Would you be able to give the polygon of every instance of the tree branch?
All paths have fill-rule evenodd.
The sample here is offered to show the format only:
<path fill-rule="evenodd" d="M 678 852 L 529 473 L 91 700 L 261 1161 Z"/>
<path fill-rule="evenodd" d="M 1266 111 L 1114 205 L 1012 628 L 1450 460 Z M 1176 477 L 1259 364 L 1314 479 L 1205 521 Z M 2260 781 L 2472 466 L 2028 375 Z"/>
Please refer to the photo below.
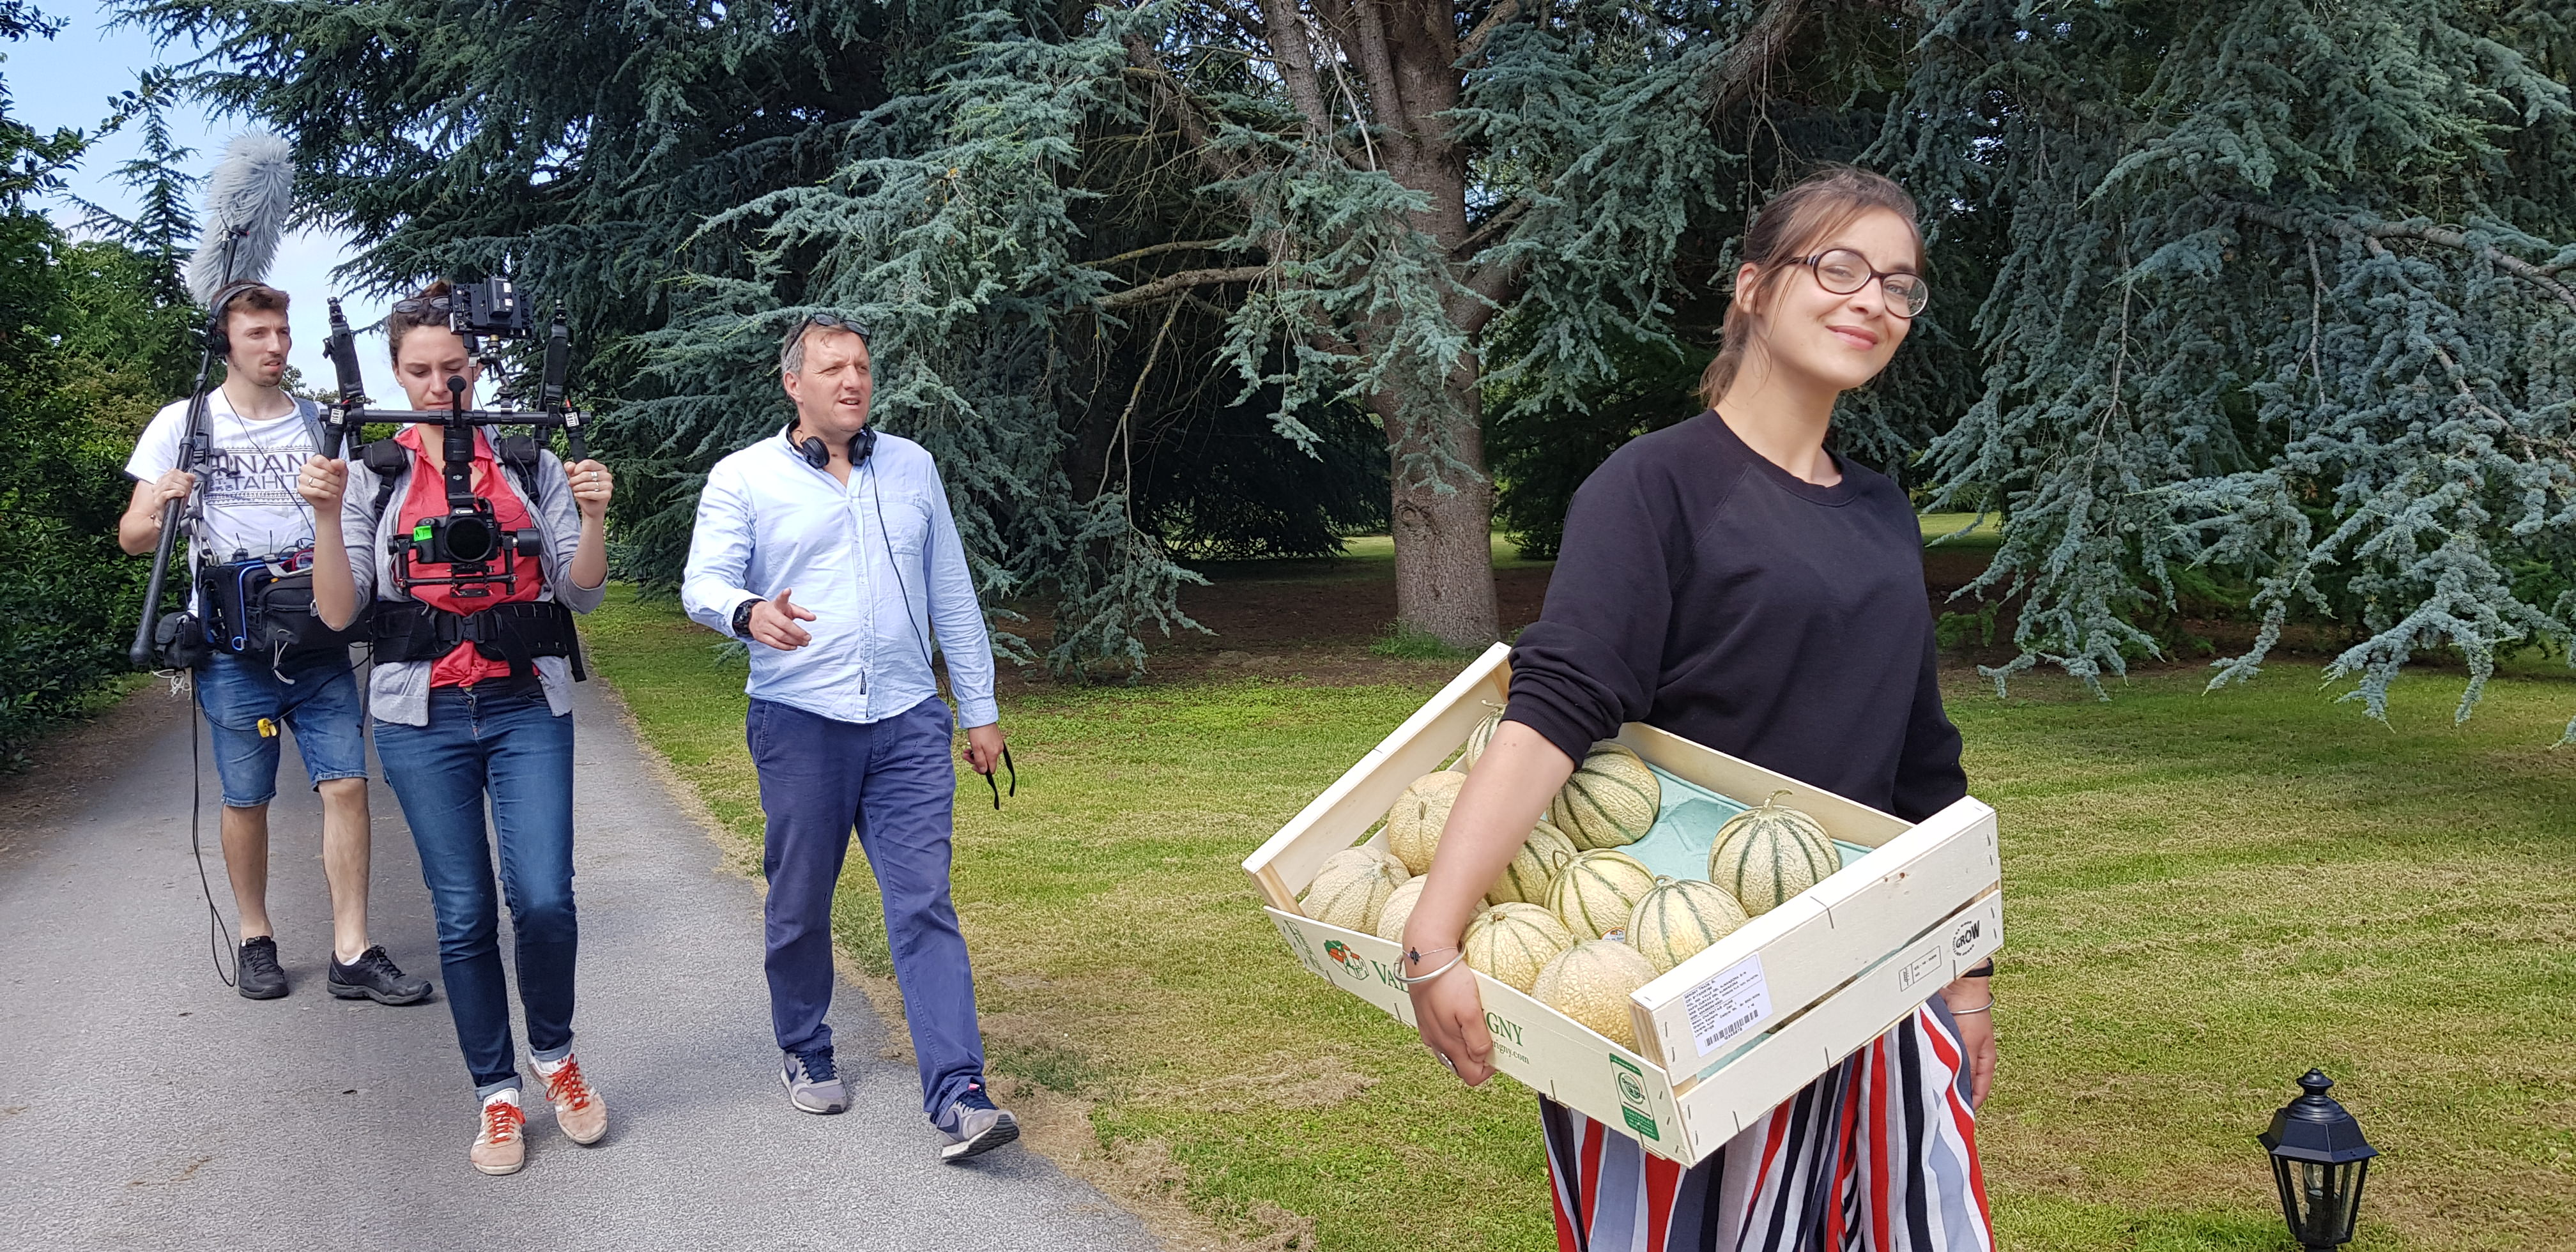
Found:
<path fill-rule="evenodd" d="M 1317 73 L 1314 44 L 1309 38 L 1304 18 L 1295 0 L 1261 0 L 1258 6 L 1266 26 L 1283 85 L 1304 120 L 1311 138 L 1319 140 L 1333 133 L 1330 113 L 1325 103 Z"/>
<path fill-rule="evenodd" d="M 1236 250 L 1224 247 L 1229 241 L 1225 239 L 1174 241 L 1155 244 L 1088 263 L 1095 266 L 1109 266 L 1160 254 L 1185 250 L 1226 251 Z"/>
<path fill-rule="evenodd" d="M 1798 0 L 1769 0 L 1740 39 L 1722 55 L 1703 92 L 1709 114 L 1719 116 L 1750 94 L 1775 66 L 1816 5 Z"/>
<path fill-rule="evenodd" d="M 1450 251 L 1452 259 L 1461 262 L 1470 260 L 1496 236 L 1508 229 L 1530 205 L 1527 199 L 1516 199 L 1491 215 Z"/>
<path fill-rule="evenodd" d="M 1370 0 L 1314 0 L 1324 30 L 1347 61 L 1358 68 L 1371 94 L 1369 117 L 1355 119 L 1365 125 L 1374 118 L 1389 139 L 1405 145 L 1404 158 L 1409 161 L 1414 138 L 1394 68 L 1386 30 Z"/>
<path fill-rule="evenodd" d="M 2237 204 L 2246 215 L 2278 229 L 2294 232 L 2301 217 L 2362 243 L 2377 258 L 2390 255 L 2382 238 L 2414 238 L 2510 261 L 2534 271 L 2536 281 L 2556 289 L 2567 299 L 2566 288 L 2531 265 L 2484 245 L 2473 245 L 2460 233 L 2427 228 L 2383 224 L 2378 228 L 2363 228 L 2323 214 L 2302 214 L 2265 205 Z M 2497 423 L 2506 435 L 2522 445 L 2527 455 L 2576 455 L 2576 446 L 2565 442 L 2537 439 L 2519 430 L 2510 417 L 2480 400 L 2458 361 L 2441 344 L 2426 337 L 2425 345 L 2442 366 L 2464 403 Z"/>
<path fill-rule="evenodd" d="M 1104 310 L 1121 308 L 1150 302 L 1193 287 L 1234 282 L 1248 282 L 1277 276 L 1280 268 L 1274 265 L 1262 265 L 1180 271 L 1132 288 L 1102 297 L 1097 303 Z"/>
<path fill-rule="evenodd" d="M 1267 34 L 1257 15 L 1246 12 L 1227 0 L 1217 0 L 1213 7 L 1249 39 L 1266 42 Z"/>
<path fill-rule="evenodd" d="M 1199 105 L 1157 60 L 1150 45 L 1141 36 L 1130 36 L 1125 41 L 1130 73 L 1143 78 L 1155 102 L 1170 114 L 1190 149 L 1219 179 L 1234 179 L 1244 171 L 1211 143 L 1211 126 Z"/>
<path fill-rule="evenodd" d="M 1458 58 L 1462 62 L 1479 56 L 1489 38 L 1498 30 L 1519 16 L 1521 5 L 1519 0 L 1501 0 L 1461 43 Z"/>
<path fill-rule="evenodd" d="M 2442 228 L 2401 223 L 2378 223 L 2363 227 L 2327 214 L 2244 202 L 2229 202 L 2242 216 L 2291 234 L 2321 228 L 2344 238 L 2366 242 L 2375 254 L 2385 255 L 2382 239 L 2412 239 L 2477 255 L 2502 271 L 2532 282 L 2576 312 L 2576 291 L 2549 270 L 2490 246 L 2468 239 L 2463 233 Z"/>

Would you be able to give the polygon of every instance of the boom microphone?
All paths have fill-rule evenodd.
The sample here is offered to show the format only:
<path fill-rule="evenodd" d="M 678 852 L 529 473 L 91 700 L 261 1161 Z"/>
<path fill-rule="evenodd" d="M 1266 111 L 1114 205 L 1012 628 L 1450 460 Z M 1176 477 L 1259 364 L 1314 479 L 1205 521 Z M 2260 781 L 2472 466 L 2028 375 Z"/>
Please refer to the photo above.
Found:
<path fill-rule="evenodd" d="M 263 279 L 275 257 L 278 244 L 292 216 L 294 169 L 291 147 L 275 134 L 253 132 L 235 138 L 209 179 L 204 238 L 187 266 L 186 279 L 193 298 L 203 306 L 222 288 L 233 282 Z"/>

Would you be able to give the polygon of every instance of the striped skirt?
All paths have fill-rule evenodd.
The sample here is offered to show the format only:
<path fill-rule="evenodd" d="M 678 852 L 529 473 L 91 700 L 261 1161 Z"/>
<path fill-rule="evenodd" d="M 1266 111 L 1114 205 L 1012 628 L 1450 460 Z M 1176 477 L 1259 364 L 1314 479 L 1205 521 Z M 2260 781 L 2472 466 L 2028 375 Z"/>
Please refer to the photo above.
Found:
<path fill-rule="evenodd" d="M 1648 1154 L 1635 1139 L 1545 1099 L 1542 1104 L 1560 1252 L 1992 1252 L 1995 1243 L 1976 1151 L 1963 1048 L 1938 997 L 1691 1168 Z"/>

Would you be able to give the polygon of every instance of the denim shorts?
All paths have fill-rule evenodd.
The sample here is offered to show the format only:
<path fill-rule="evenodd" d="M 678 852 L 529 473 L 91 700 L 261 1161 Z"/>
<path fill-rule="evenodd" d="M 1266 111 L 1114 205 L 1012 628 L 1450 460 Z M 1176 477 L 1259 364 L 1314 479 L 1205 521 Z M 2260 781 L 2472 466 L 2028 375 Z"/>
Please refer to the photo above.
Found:
<path fill-rule="evenodd" d="M 275 795 L 280 753 L 279 723 L 292 731 L 309 779 L 315 787 L 331 780 L 368 777 L 360 698 L 351 663 L 343 651 L 330 651 L 289 658 L 282 675 L 262 657 L 215 653 L 195 670 L 196 695 L 210 726 L 224 806 L 250 809 L 267 804 Z"/>

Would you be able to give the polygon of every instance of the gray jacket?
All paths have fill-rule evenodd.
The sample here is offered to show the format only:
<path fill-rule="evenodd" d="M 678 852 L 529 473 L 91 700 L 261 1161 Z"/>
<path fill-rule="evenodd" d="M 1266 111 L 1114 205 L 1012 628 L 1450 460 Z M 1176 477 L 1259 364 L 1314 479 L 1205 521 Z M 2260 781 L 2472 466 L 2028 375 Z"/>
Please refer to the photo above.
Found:
<path fill-rule="evenodd" d="M 605 586 L 585 589 L 572 585 L 567 570 L 579 546 L 580 519 L 563 466 L 553 452 L 541 450 L 536 468 L 537 500 L 531 501 L 508 465 L 498 465 L 501 480 L 533 518 L 542 538 L 539 562 L 545 582 L 539 600 L 558 600 L 577 613 L 588 613 L 604 601 Z M 392 554 L 377 540 L 379 519 L 371 512 L 381 479 L 358 458 L 351 456 L 343 513 L 343 531 L 359 605 L 410 598 L 392 583 Z M 369 700 L 376 719 L 426 727 L 433 660 L 371 665 Z M 567 716 L 571 707 L 570 668 L 566 657 L 535 657 L 534 664 L 552 713 Z M 419 462 L 416 456 L 395 482 L 386 513 L 398 514 Z"/>

